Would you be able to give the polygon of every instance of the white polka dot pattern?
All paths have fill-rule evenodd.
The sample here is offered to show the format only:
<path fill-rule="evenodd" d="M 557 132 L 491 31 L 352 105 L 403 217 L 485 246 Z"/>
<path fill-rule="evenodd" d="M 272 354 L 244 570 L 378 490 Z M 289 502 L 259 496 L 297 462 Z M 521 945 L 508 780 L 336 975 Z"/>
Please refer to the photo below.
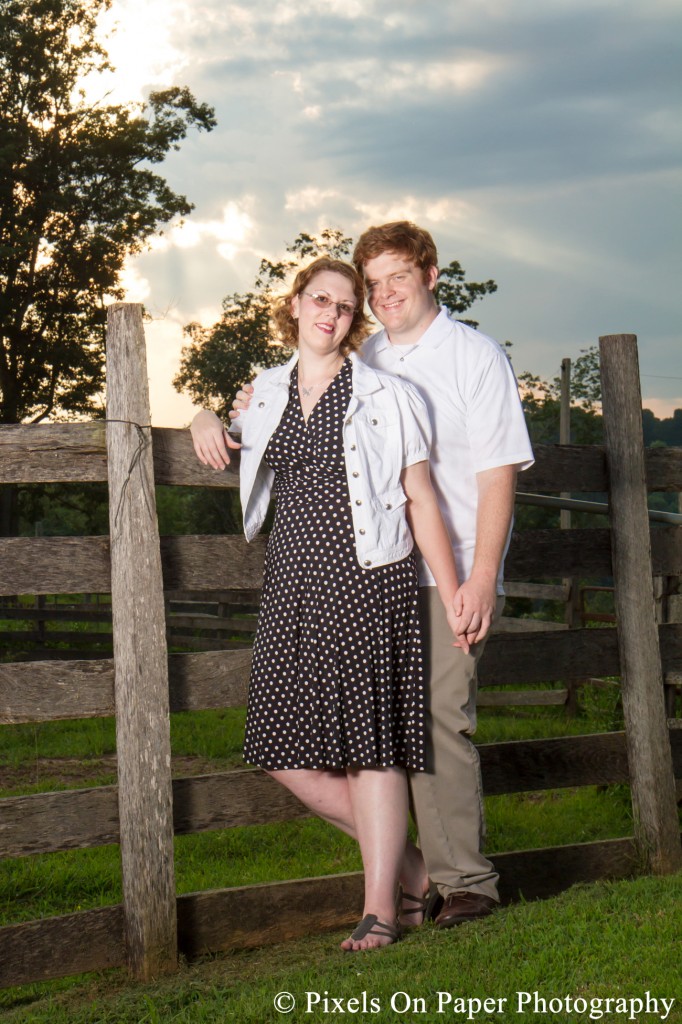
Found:
<path fill-rule="evenodd" d="M 425 765 L 423 664 L 418 619 L 416 566 L 413 557 L 365 571 L 357 563 L 342 443 L 342 421 L 351 396 L 352 373 L 349 359 L 316 405 L 306 424 L 299 405 L 297 372 L 292 373 L 289 403 L 264 455 L 275 474 L 276 514 L 267 549 L 263 593 L 253 656 L 244 751 L 245 761 L 268 769 L 400 766 L 420 771 Z"/>

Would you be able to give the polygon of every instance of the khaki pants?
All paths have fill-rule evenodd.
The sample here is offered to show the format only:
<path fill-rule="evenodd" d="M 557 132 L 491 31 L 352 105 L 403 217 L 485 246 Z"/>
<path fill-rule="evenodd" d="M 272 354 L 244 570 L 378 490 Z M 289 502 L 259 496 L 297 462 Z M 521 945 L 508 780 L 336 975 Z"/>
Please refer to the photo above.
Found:
<path fill-rule="evenodd" d="M 420 592 L 420 614 L 425 646 L 427 681 L 429 689 L 427 704 L 428 766 L 426 772 L 409 772 L 414 811 L 420 843 L 429 876 L 444 897 L 454 890 L 465 889 L 498 899 L 497 886 L 498 876 L 491 863 L 482 853 L 485 830 L 479 755 L 470 738 L 476 729 L 476 666 L 486 642 L 478 643 L 468 655 L 452 645 L 453 639 L 436 587 L 421 587 Z M 495 615 L 501 614 L 505 598 L 499 598 Z"/>

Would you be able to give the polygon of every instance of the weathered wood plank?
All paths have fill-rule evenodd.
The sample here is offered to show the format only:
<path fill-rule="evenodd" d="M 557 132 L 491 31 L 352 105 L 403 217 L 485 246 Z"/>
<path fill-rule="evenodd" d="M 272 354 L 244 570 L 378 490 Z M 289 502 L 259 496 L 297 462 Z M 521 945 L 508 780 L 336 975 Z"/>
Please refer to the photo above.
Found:
<path fill-rule="evenodd" d="M 0 857 L 7 858 L 86 848 L 118 843 L 120 832 L 118 800 L 118 786 L 101 786 L 82 790 L 66 790 L 0 799 Z"/>
<path fill-rule="evenodd" d="M 239 488 L 239 450 L 230 451 L 230 465 L 225 471 L 217 471 L 201 464 L 195 455 L 189 429 L 154 428 L 152 432 L 155 480 L 157 484 L 211 487 L 216 488 Z"/>
<path fill-rule="evenodd" d="M 16 594 L 107 593 L 111 588 L 109 539 L 105 537 L 81 538 L 0 538 L 0 596 Z M 258 537 L 250 544 L 236 536 L 181 536 L 161 538 L 164 589 L 169 590 L 223 591 L 234 588 L 254 590 L 261 586 L 266 537 Z M 577 575 L 602 577 L 611 575 L 610 531 L 606 529 L 579 529 L 562 532 L 560 545 L 557 530 L 514 531 L 505 567 L 509 581 Z M 676 526 L 657 526 L 650 532 L 654 575 L 682 575 L 682 530 Z"/>
<path fill-rule="evenodd" d="M 599 628 L 525 634 L 524 633 L 491 634 L 481 658 L 478 674 L 479 686 L 562 681 L 596 675 L 610 676 L 619 674 L 619 666 L 616 629 Z"/>
<path fill-rule="evenodd" d="M 479 686 L 526 684 L 619 675 L 617 629 L 600 628 L 528 634 L 506 633 L 491 636 L 480 661 Z M 109 659 L 87 661 L 25 662 L 0 665 L 0 724 L 113 715 L 113 662 Z M 173 654 L 169 656 L 170 708 L 175 711 L 244 706 L 246 699 L 252 651 L 244 650 Z M 664 672 L 682 672 L 682 623 L 659 624 L 659 635 Z"/>
<path fill-rule="evenodd" d="M 600 446 L 584 445 L 533 445 L 535 462 L 533 466 L 517 476 L 517 489 L 522 492 L 536 492 L 547 491 L 557 493 L 561 491 L 598 493 L 606 491 L 606 474 L 604 449 Z"/>
<path fill-rule="evenodd" d="M 168 663 L 165 630 L 165 613 L 150 434 L 150 413 L 145 345 L 141 305 L 117 303 L 108 308 L 107 337 L 107 441 L 114 657 L 122 877 L 128 963 L 134 976 L 145 981 L 177 966 L 177 932 L 174 873 Z"/>
<path fill-rule="evenodd" d="M 111 587 L 109 537 L 65 538 L 0 538 L 0 595 L 67 593 L 108 593 Z"/>
<path fill-rule="evenodd" d="M 0 723 L 19 723 L 109 716 L 114 714 L 114 668 L 112 659 L 75 661 L 33 661 L 0 665 Z M 169 660 L 170 711 L 187 711 L 245 705 L 252 654 L 250 649 L 201 653 L 171 654 Z"/>
<path fill-rule="evenodd" d="M 360 872 L 189 894 L 177 898 L 178 950 L 190 959 L 224 950 L 267 945 L 325 931 L 340 931 L 356 922 L 361 912 L 364 879 Z M 7 951 L 0 962 L 0 986 L 6 987 L 123 965 L 123 908 L 119 905 L 0 928 L 0 948 Z M 639 865 L 634 840 L 627 838 L 593 843 L 492 854 L 501 876 L 500 894 L 504 904 L 521 896 L 526 900 L 551 897 L 577 883 L 605 878 L 618 879 L 637 874 Z"/>
<path fill-rule="evenodd" d="M 125 960 L 123 908 L 120 904 L 47 919 L 0 927 L 0 988 L 31 983 L 87 972 L 124 966 Z"/>
<path fill-rule="evenodd" d="M 107 478 L 106 459 L 105 426 L 103 420 L 82 423 L 52 424 L 16 424 L 0 426 L 0 483 L 89 482 L 104 482 Z"/>
<path fill-rule="evenodd" d="M 175 829 L 177 834 L 186 834 L 201 831 L 266 824 L 275 821 L 287 821 L 310 817 L 310 811 L 287 790 L 258 769 L 244 768 L 216 774 L 175 779 L 173 783 Z"/>
<path fill-rule="evenodd" d="M 171 711 L 188 711 L 212 708 L 245 706 L 252 655 L 250 650 L 242 650 L 184 654 L 174 654 L 169 657 L 170 693 Z"/>
<path fill-rule="evenodd" d="M 355 923 L 361 911 L 362 897 L 362 874 L 354 873 L 261 886 L 209 891 L 183 896 L 178 899 L 179 950 L 190 958 L 221 950 L 259 946 L 289 940 L 316 932 L 340 930 Z M 578 882 L 587 882 L 602 878 L 624 878 L 636 873 L 637 863 L 633 840 L 624 839 L 492 855 L 501 876 L 500 896 L 505 903 L 520 896 L 526 899 L 545 898 L 563 891 Z"/>
<path fill-rule="evenodd" d="M 0 483 L 77 482 L 106 480 L 106 452 L 103 420 L 85 423 L 51 424 L 16 424 L 0 426 Z M 538 445 L 534 446 L 536 464 L 518 477 L 518 490 L 527 491 L 605 492 L 607 488 L 605 454 L 603 446 L 581 445 Z M 238 486 L 239 453 L 234 453 L 232 467 L 221 473 L 201 465 L 194 454 L 188 429 L 154 427 L 152 433 L 156 483 L 225 488 Z M 682 452 L 678 449 L 646 449 L 647 486 L 649 491 L 679 491 L 682 478 Z"/>
<path fill-rule="evenodd" d="M 0 664 L 0 723 L 42 722 L 63 719 L 100 717 L 114 714 L 113 660 L 107 659 L 97 661 L 31 662 Z"/>
<path fill-rule="evenodd" d="M 611 536 L 623 707 L 628 747 L 636 840 L 644 861 L 655 874 L 671 873 L 682 868 L 682 852 L 670 749 L 665 740 L 667 734 L 662 669 L 653 592 L 651 551 L 648 540 L 647 495 L 641 415 L 641 397 L 636 339 L 634 335 L 617 335 L 600 338 L 601 374 L 607 465 L 608 469 Z"/>
<path fill-rule="evenodd" d="M 587 628 L 551 633 L 520 634 L 512 633 L 491 635 L 481 658 L 479 669 L 479 686 L 562 681 L 599 676 L 618 676 L 620 671 L 618 648 L 618 630 L 614 628 Z M 666 672 L 682 669 L 682 623 L 659 624 L 659 638 L 662 662 Z"/>
<path fill-rule="evenodd" d="M 625 733 L 607 734 L 479 745 L 485 796 L 629 782 Z M 56 792 L 0 799 L 0 857 L 17 857 L 114 843 L 118 842 L 117 786 L 104 786 L 93 789 Z M 256 825 L 308 817 L 310 813 L 296 798 L 258 769 L 245 768 L 222 773 L 173 780 L 173 819 L 176 834 Z M 677 777 L 682 778 L 682 730 L 670 729 L 670 748 Z"/>
<path fill-rule="evenodd" d="M 500 873 L 499 893 L 503 904 L 521 898 L 527 900 L 544 899 L 569 889 L 573 884 L 594 882 L 603 879 L 623 879 L 637 875 L 641 868 L 634 839 L 624 838 L 591 843 L 577 844 L 534 850 L 516 851 L 492 855 L 497 869 Z"/>
<path fill-rule="evenodd" d="M 647 492 L 680 492 L 682 488 L 682 447 L 670 447 L 668 448 L 646 448 L 644 454 Z"/>
<path fill-rule="evenodd" d="M 262 582 L 263 564 L 267 537 L 257 537 L 251 544 L 246 544 L 242 536 L 184 536 L 162 538 L 161 545 L 165 589 L 204 590 L 218 590 L 234 588 L 249 589 L 260 587 Z"/>

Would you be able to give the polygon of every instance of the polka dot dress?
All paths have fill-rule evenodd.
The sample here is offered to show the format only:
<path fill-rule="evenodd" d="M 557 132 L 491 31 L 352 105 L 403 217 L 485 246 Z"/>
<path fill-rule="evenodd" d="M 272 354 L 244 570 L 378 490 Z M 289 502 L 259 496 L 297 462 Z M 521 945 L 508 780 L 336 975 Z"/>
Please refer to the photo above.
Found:
<path fill-rule="evenodd" d="M 419 771 L 425 766 L 423 669 L 417 607 L 417 575 L 413 555 L 397 563 L 366 570 L 357 561 L 342 442 L 343 417 L 351 397 L 352 365 L 348 359 L 315 406 L 306 424 L 299 402 L 297 368 L 292 373 L 289 402 L 264 456 L 275 473 L 276 514 L 267 549 L 261 607 L 253 653 L 244 752 L 245 761 L 267 769 L 401 766 Z"/>

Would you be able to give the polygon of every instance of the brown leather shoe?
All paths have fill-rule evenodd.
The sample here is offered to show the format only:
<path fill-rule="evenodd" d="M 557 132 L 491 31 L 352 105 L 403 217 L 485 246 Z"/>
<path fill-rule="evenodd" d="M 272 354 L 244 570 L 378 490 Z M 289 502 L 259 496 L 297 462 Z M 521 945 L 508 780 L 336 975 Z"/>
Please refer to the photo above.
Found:
<path fill-rule="evenodd" d="M 445 899 L 443 907 L 435 920 L 435 925 L 440 928 L 449 928 L 465 922 L 486 916 L 493 912 L 498 906 L 497 901 L 485 895 L 475 892 L 464 890 L 458 890 L 450 893 Z"/>

